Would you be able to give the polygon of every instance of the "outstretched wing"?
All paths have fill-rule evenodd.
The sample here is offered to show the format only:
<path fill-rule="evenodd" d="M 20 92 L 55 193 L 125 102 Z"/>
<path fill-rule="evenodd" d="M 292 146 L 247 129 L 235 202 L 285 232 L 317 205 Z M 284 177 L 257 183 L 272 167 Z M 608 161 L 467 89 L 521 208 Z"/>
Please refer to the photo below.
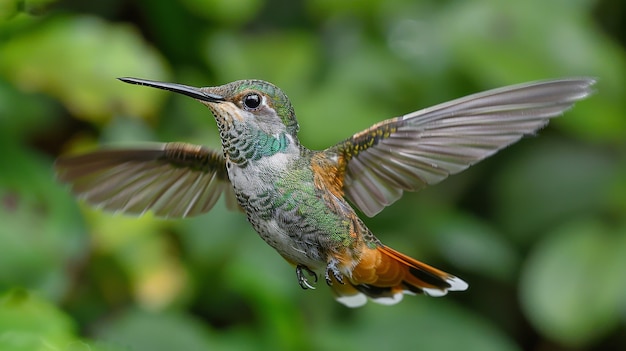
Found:
<path fill-rule="evenodd" d="M 416 191 L 441 181 L 451 174 L 457 173 L 503 148 L 519 140 L 522 136 L 534 133 L 548 123 L 549 119 L 560 115 L 577 101 L 589 96 L 595 80 L 590 78 L 568 78 L 515 85 L 475 94 L 381 122 L 332 147 L 329 151 L 338 154 L 338 177 L 343 180 L 343 189 L 347 198 L 368 216 L 373 216 L 402 196 L 403 191 Z"/>
<path fill-rule="evenodd" d="M 70 184 L 73 191 L 89 203 L 109 210 L 135 214 L 141 214 L 151 209 L 157 216 L 170 217 L 185 217 L 197 215 L 209 211 L 214 205 L 222 193 L 225 193 L 228 206 L 233 208 L 237 206 L 232 186 L 228 178 L 223 154 L 200 146 L 183 143 L 163 143 L 135 149 L 104 149 L 82 155 L 60 157 L 55 164 L 59 180 Z"/>

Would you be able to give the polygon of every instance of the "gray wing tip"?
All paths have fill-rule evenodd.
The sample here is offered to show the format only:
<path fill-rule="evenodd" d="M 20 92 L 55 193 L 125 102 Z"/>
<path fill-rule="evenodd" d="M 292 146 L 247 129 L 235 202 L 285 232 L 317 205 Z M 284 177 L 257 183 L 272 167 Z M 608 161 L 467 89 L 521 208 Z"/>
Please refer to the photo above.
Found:
<path fill-rule="evenodd" d="M 587 76 L 579 76 L 581 77 L 576 77 L 566 78 L 565 80 L 576 82 L 579 84 L 588 91 L 593 92 L 593 89 L 589 89 L 598 82 L 598 78 L 597 77 Z"/>
<path fill-rule="evenodd" d="M 543 83 L 568 83 L 568 85 L 572 85 L 577 86 L 585 93 L 581 98 L 581 99 L 586 97 L 594 93 L 595 93 L 595 89 L 591 89 L 598 81 L 598 77 L 586 76 L 579 76 L 575 77 L 568 77 L 559 79 L 545 80 L 535 82 L 540 84 Z"/>
<path fill-rule="evenodd" d="M 593 89 L 592 86 L 594 86 L 598 81 L 599 80 L 595 77 L 580 77 L 581 82 L 583 83 L 585 88 L 586 88 L 587 94 L 586 96 L 592 95 L 596 93 L 596 89 Z"/>
<path fill-rule="evenodd" d="M 530 84 L 557 83 L 561 82 L 562 83 L 568 82 L 572 83 L 576 83 L 582 86 L 586 87 L 594 85 L 598 81 L 598 77 L 588 76 L 570 76 L 570 77 L 543 79 L 535 81 L 532 81 L 528 83 L 522 83 L 519 85 Z"/>

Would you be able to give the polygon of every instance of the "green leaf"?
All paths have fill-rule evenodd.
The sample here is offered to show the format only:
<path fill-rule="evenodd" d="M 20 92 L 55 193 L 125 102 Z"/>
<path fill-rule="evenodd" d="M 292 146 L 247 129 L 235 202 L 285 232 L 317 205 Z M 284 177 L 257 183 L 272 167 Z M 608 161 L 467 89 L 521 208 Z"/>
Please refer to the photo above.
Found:
<path fill-rule="evenodd" d="M 169 351 L 173 350 L 198 351 L 219 349 L 211 339 L 210 330 L 198 320 L 188 316 L 176 313 L 152 313 L 136 310 L 130 310 L 118 317 L 109 321 L 101 326 L 97 332 L 100 340 L 112 345 L 122 345 L 127 349 L 134 350 Z"/>
<path fill-rule="evenodd" d="M 475 218 L 464 215 L 448 213 L 438 226 L 434 237 L 443 255 L 457 266 L 477 274 L 483 275 L 503 281 L 510 281 L 515 275 L 519 264 L 520 258 L 511 243 L 507 242 L 504 236 L 497 232 L 487 224 L 482 222 Z"/>
<path fill-rule="evenodd" d="M 17 288 L 0 295 L 0 350 L 31 351 L 35 350 L 50 351 L 62 350 L 67 351 L 101 351 L 128 350 L 125 348 L 115 348 L 111 345 L 83 340 L 75 336 L 76 325 L 69 316 L 49 302 L 32 293 Z"/>
<path fill-rule="evenodd" d="M 158 106 L 153 97 L 161 93 L 153 89 L 143 89 L 131 88 L 114 79 L 117 77 L 131 75 L 161 79 L 165 78 L 165 70 L 162 58 L 150 47 L 143 42 L 134 29 L 128 26 L 109 24 L 97 17 L 57 17 L 48 20 L 30 30 L 18 34 L 12 40 L 0 43 L 0 73 L 24 91 L 45 92 L 61 100 L 77 117 L 99 122 L 108 118 L 115 112 L 139 116 L 151 115 L 157 111 Z"/>
<path fill-rule="evenodd" d="M 331 327 L 321 325 L 319 329 L 324 331 L 323 337 L 316 337 L 317 349 L 338 350 L 417 350 L 426 351 L 449 350 L 480 351 L 516 351 L 521 349 L 494 325 L 486 321 L 477 315 L 456 306 L 448 300 L 444 302 L 443 300 L 424 298 L 418 302 L 418 297 L 406 297 L 401 306 L 384 306 L 372 304 L 355 311 L 352 319 L 347 319 L 351 316 L 346 314 L 343 321 Z"/>
<path fill-rule="evenodd" d="M 607 207 L 608 190 L 611 185 L 612 175 L 616 170 L 616 161 L 601 150 L 578 144 L 545 138 L 522 141 L 524 145 L 514 146 L 519 152 L 495 177 L 493 191 L 494 207 L 496 216 L 507 232 L 512 234 L 519 240 L 527 242 L 554 223 L 564 220 L 570 217 Z"/>
<path fill-rule="evenodd" d="M 7 350 L 31 350 L 38 349 L 45 350 L 48 345 L 62 348 L 73 341 L 74 326 L 70 318 L 49 303 L 23 290 L 13 290 L 0 296 L 0 349 Z"/>
<path fill-rule="evenodd" d="M 558 123 L 580 137 L 591 140 L 611 139 L 617 142 L 623 140 L 626 133 L 626 121 L 623 117 L 626 102 L 618 97 L 626 95 L 626 88 L 623 83 L 623 78 L 626 74 L 625 53 L 618 43 L 606 40 L 606 34 L 600 31 L 590 16 L 589 9 L 592 2 L 588 0 L 563 2 L 534 0 L 514 2 L 505 2 L 497 0 L 484 0 L 476 2 L 463 2 L 442 13 L 434 27 L 442 29 L 441 37 L 451 52 L 451 56 L 458 59 L 457 65 L 478 81 L 490 85 L 569 76 L 593 76 L 598 78 L 597 95 L 591 97 L 588 102 L 583 102 Z"/>
<path fill-rule="evenodd" d="M 318 42 L 314 36 L 307 32 L 269 33 L 243 36 L 223 31 L 210 35 L 207 39 L 204 51 L 206 60 L 216 71 L 220 81 L 226 82 L 238 79 L 250 79 L 254 78 L 263 79 L 279 84 L 286 91 L 298 89 L 314 74 L 315 62 Z"/>
<path fill-rule="evenodd" d="M 54 104 L 51 100 L 40 97 L 35 97 L 21 93 L 14 87 L 4 80 L 0 78 L 0 125 L 1 133 L 6 135 L 13 140 L 18 140 L 21 136 L 44 133 L 54 128 L 57 121 L 54 115 Z"/>
<path fill-rule="evenodd" d="M 0 175 L 0 258 L 0 288 L 4 287 L 21 286 L 39 290 L 47 297 L 59 299 L 64 293 L 70 278 L 65 271 L 67 263 L 83 254 L 86 243 L 83 224 L 74 201 L 61 185 L 55 182 L 50 161 L 30 151 L 18 147 L 7 137 L 1 137 L 0 148 L 4 150 L 0 155 L 0 164 L 5 165 Z"/>
<path fill-rule="evenodd" d="M 609 333 L 618 323 L 626 292 L 626 277 L 622 269 L 626 266 L 626 231 L 617 232 L 594 220 L 579 220 L 567 224 L 550 233 L 533 251 L 523 269 L 520 285 L 520 295 L 523 309 L 530 321 L 542 334 L 566 346 L 581 348 Z"/>
<path fill-rule="evenodd" d="M 8 19 L 12 17 L 16 14 L 18 13 L 18 6 L 19 0 L 5 0 L 1 2 L 0 3 L 0 22 Z"/>
<path fill-rule="evenodd" d="M 339 14 L 348 13 L 352 14 L 356 13 L 362 16 L 375 14 L 380 7 L 381 3 L 385 1 L 377 0 L 368 0 L 364 1 L 354 0 L 337 1 L 327 0 L 313 0 L 307 2 L 311 12 L 324 17 L 328 17 Z"/>
<path fill-rule="evenodd" d="M 183 0 L 181 3 L 191 11 L 212 21 L 223 23 L 227 25 L 244 23 L 254 17 L 262 7 L 263 3 L 261 0 Z"/>

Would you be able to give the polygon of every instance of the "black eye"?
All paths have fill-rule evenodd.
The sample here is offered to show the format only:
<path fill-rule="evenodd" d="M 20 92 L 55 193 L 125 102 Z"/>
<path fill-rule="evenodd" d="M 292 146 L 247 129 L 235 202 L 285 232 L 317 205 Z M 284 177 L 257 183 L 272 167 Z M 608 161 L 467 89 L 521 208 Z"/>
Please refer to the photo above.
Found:
<path fill-rule="evenodd" d="M 251 94 L 246 95 L 243 100 L 243 103 L 246 108 L 250 109 L 254 109 L 258 108 L 261 103 L 262 99 L 260 95 L 255 93 L 251 93 Z"/>

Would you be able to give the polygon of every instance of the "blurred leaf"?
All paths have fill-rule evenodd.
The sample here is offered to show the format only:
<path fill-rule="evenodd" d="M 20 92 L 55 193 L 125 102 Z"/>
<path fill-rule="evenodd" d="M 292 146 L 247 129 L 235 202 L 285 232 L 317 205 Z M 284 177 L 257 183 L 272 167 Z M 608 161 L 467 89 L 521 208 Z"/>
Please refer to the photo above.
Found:
<path fill-rule="evenodd" d="M 476 2 L 460 2 L 449 12 L 444 12 L 437 26 L 445 29 L 445 39 L 452 51 L 452 57 L 462 58 L 457 63 L 480 82 L 519 82 L 563 76 L 593 76 L 599 78 L 598 96 L 591 97 L 589 102 L 581 103 L 586 109 L 567 114 L 573 116 L 557 121 L 582 137 L 594 139 L 609 138 L 618 141 L 626 137 L 626 120 L 623 115 L 626 104 L 622 99 L 609 98 L 612 96 L 624 96 L 626 92 L 622 77 L 626 76 L 626 56 L 621 48 L 606 39 L 605 35 L 596 29 L 589 18 L 590 0 L 568 2 L 566 6 L 559 0 L 546 1 L 536 0 L 511 3 L 497 0 L 484 0 Z"/>
<path fill-rule="evenodd" d="M 206 215 L 200 216 L 183 221 L 175 222 L 178 226 L 185 234 L 181 236 L 182 245 L 192 263 L 199 266 L 219 264 L 225 257 L 229 260 L 234 260 L 232 252 L 240 247 L 240 242 L 248 240 L 248 237 L 256 242 L 259 240 L 247 221 L 245 216 L 242 212 L 228 210 L 222 198 L 211 211 Z"/>
<path fill-rule="evenodd" d="M 10 135 L 13 140 L 18 140 L 24 135 L 40 133 L 47 131 L 54 126 L 55 118 L 51 118 L 54 107 L 52 102 L 39 97 L 35 97 L 20 93 L 15 87 L 11 86 L 7 82 L 0 78 L 0 126 L 3 134 Z"/>
<path fill-rule="evenodd" d="M 143 141 L 149 142 L 158 141 L 153 129 L 142 120 L 120 117 L 116 117 L 102 129 L 101 136 L 101 143 L 109 146 L 114 145 L 119 148 L 121 144 L 128 145 L 137 144 Z M 138 87 L 137 88 L 142 89 L 142 87 Z"/>
<path fill-rule="evenodd" d="M 315 149 L 323 149 L 346 138 L 355 133 L 380 121 L 412 110 L 402 110 L 390 103 L 386 97 L 395 95 L 401 88 L 393 87 L 391 82 L 403 75 L 397 59 L 383 50 L 362 38 L 344 38 L 352 35 L 338 31 L 335 46 L 346 46 L 340 49 L 346 52 L 335 59 L 332 67 L 326 67 L 327 73 L 314 88 L 302 94 L 295 94 L 291 99 L 299 104 L 295 105 L 302 128 L 300 138 L 305 146 Z M 420 106 L 412 104 L 409 109 L 416 109 Z M 387 67 L 380 71 L 378 67 Z"/>
<path fill-rule="evenodd" d="M 546 78 L 555 72 L 573 70 L 592 69 L 587 55 L 601 56 L 584 48 L 591 46 L 599 46 L 591 38 L 584 21 L 587 6 L 580 6 L 588 1 L 570 2 L 566 7 L 558 0 L 544 1 L 534 0 L 522 2 L 510 3 L 497 0 L 482 0 L 471 4 L 461 2 L 450 8 L 449 12 L 443 13 L 451 25 L 445 27 L 446 33 L 445 38 L 452 46 L 461 60 L 459 64 L 468 66 L 467 71 L 475 74 L 477 78 L 488 81 L 495 76 L 505 77 L 509 81 L 518 81 Z M 559 11 L 560 17 L 553 16 L 554 11 Z M 593 74 L 583 71 L 577 74 Z M 543 11 L 536 11 L 540 6 Z"/>
<path fill-rule="evenodd" d="M 144 116 L 154 114 L 158 107 L 153 98 L 159 93 L 153 89 L 131 89 L 114 79 L 121 76 L 132 75 L 149 77 L 153 79 L 162 79 L 165 75 L 165 68 L 160 56 L 143 42 L 131 27 L 120 25 L 112 25 L 94 17 L 59 17 L 49 20 L 32 30 L 21 34 L 9 41 L 0 44 L 0 73 L 17 86 L 26 91 L 45 92 L 60 99 L 77 117 L 95 121 L 101 121 L 109 117 L 113 111 L 122 111 L 134 116 Z"/>
<path fill-rule="evenodd" d="M 0 265 L 0 287 L 15 286 L 22 286 L 34 289 L 39 289 L 49 297 L 59 299 L 64 293 L 70 278 L 64 270 L 68 264 L 79 257 L 85 244 L 82 221 L 72 198 L 59 184 L 55 183 L 49 162 L 29 151 L 15 147 L 10 137 L 0 137 L 0 162 L 5 167 L 0 174 Z"/>
<path fill-rule="evenodd" d="M 626 162 L 621 162 L 618 167 L 618 171 L 615 172 L 607 187 L 608 196 L 609 200 L 608 201 L 611 206 L 611 214 L 617 218 L 623 218 L 623 214 L 626 213 L 626 182 L 623 180 L 626 179 Z"/>
<path fill-rule="evenodd" d="M 41 15 L 51 4 L 58 0 L 2 0 L 0 3 L 0 24 L 4 20 L 10 19 L 17 14 L 21 12 L 37 15 Z"/>
<path fill-rule="evenodd" d="M 58 0 L 22 0 L 19 5 L 20 10 L 29 13 L 37 15 L 41 15 L 46 9 L 50 7 L 50 5 L 56 2 Z"/>
<path fill-rule="evenodd" d="M 421 350 L 425 351 L 448 350 L 481 351 L 515 351 L 521 348 L 500 332 L 496 326 L 490 324 L 477 315 L 457 307 L 448 301 L 422 297 L 406 297 L 415 301 L 402 301 L 402 307 L 397 306 L 393 307 L 371 304 L 357 311 L 353 319 L 331 327 L 326 325 L 320 327 L 325 336 L 315 338 L 318 349 L 331 350 Z"/>
<path fill-rule="evenodd" d="M 70 317 L 48 302 L 23 290 L 13 290 L 0 295 L 0 349 L 4 350 L 19 351 L 46 350 L 89 351 L 96 351 L 115 350 L 106 345 L 96 344 L 75 338 L 75 327 Z"/>
<path fill-rule="evenodd" d="M 263 3 L 261 0 L 183 0 L 182 3 L 190 9 L 193 13 L 201 15 L 212 21 L 226 24 L 227 25 L 244 23 L 254 17 L 262 7 Z"/>
<path fill-rule="evenodd" d="M 19 350 L 45 349 L 46 345 L 62 348 L 72 342 L 74 329 L 71 319 L 52 305 L 22 290 L 14 290 L 4 294 L 0 298 L 0 344 L 0 348 L 4 349 Z"/>
<path fill-rule="evenodd" d="M 448 214 L 439 226 L 434 236 L 439 245 L 440 250 L 444 256 L 458 267 L 483 275 L 503 281 L 510 281 L 517 270 L 520 259 L 518 254 L 510 243 L 506 242 L 504 237 L 486 224 L 477 219 L 462 215 Z"/>
<path fill-rule="evenodd" d="M 495 175 L 493 192 L 494 208 L 497 218 L 507 231 L 520 240 L 527 242 L 549 225 L 571 216 L 605 208 L 607 204 L 608 188 L 616 168 L 615 161 L 607 154 L 589 147 L 547 139 L 525 140 L 523 148 L 517 158 L 512 158 L 510 164 L 503 167 L 502 171 Z M 520 149 L 521 145 L 515 147 Z"/>
<path fill-rule="evenodd" d="M 168 305 L 181 296 L 181 292 L 185 289 L 187 278 L 186 271 L 172 250 L 171 245 L 164 231 L 169 222 L 146 215 L 140 217 L 128 216 L 112 216 L 112 214 L 95 210 L 87 210 L 86 214 L 91 226 L 94 250 L 106 255 L 113 255 L 130 275 L 133 291 L 139 303 L 144 307 L 158 309 Z"/>
<path fill-rule="evenodd" d="M 4 0 L 0 2 L 0 22 L 8 19 L 12 17 L 16 14 L 18 13 L 18 5 L 20 1 L 21 0 Z"/>
<path fill-rule="evenodd" d="M 295 294 L 299 294 L 303 291 L 298 285 L 293 267 L 285 262 L 274 250 L 266 246 L 258 237 L 249 236 L 244 239 L 240 239 L 226 270 L 230 287 L 237 291 L 248 300 L 254 310 L 259 323 L 261 340 L 269 347 L 279 350 L 290 350 L 295 349 L 306 350 L 311 349 L 305 345 L 305 333 L 303 316 L 298 313 L 297 306 L 292 303 L 286 305 L 285 301 L 294 301 Z M 323 284 L 319 284 L 320 288 L 327 289 Z"/>
<path fill-rule="evenodd" d="M 143 350 L 160 351 L 183 350 L 187 351 L 219 349 L 211 339 L 211 335 L 206 326 L 191 317 L 175 313 L 162 313 L 158 314 L 148 313 L 137 310 L 132 310 L 102 325 L 97 332 L 98 338 L 108 344 L 121 346 L 125 349 L 141 351 Z"/>
<path fill-rule="evenodd" d="M 318 42 L 314 36 L 307 32 L 272 33 L 244 36 L 240 36 L 224 31 L 209 35 L 204 52 L 206 59 L 217 73 L 218 81 L 227 82 L 239 79 L 264 79 L 277 83 L 287 91 L 300 88 L 302 84 L 311 78 L 315 68 Z"/>
<path fill-rule="evenodd" d="M 369 0 L 365 1 L 353 0 L 338 1 L 326 0 L 311 0 L 307 2 L 312 13 L 316 13 L 317 15 L 326 17 L 343 13 L 357 13 L 363 16 L 373 14 L 375 14 L 380 4 L 384 2 L 379 0 Z"/>
<path fill-rule="evenodd" d="M 626 265 L 626 231 L 614 232 L 595 220 L 580 220 L 571 222 L 557 229 L 540 242 L 531 254 L 523 270 L 520 285 L 521 302 L 526 314 L 535 327 L 546 336 L 571 347 L 583 347 L 605 335 L 617 325 L 626 292 L 626 277 L 623 270 Z"/>

